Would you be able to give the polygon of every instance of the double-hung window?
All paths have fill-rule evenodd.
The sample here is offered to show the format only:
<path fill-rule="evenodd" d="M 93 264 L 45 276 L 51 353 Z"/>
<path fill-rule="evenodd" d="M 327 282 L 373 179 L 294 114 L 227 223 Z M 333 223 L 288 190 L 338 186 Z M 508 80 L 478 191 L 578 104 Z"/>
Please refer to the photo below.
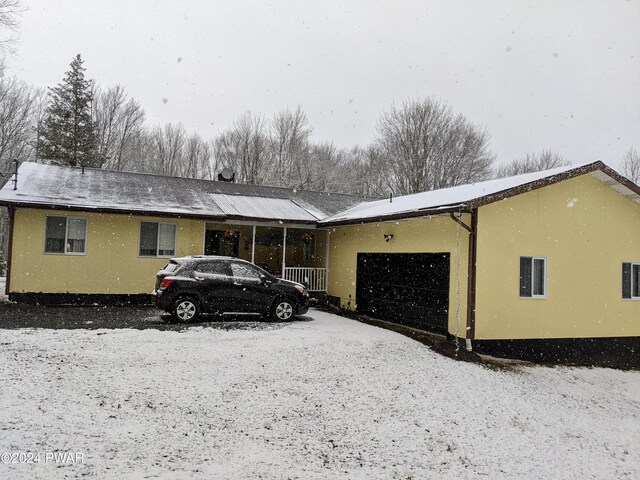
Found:
<path fill-rule="evenodd" d="M 626 299 L 635 299 L 640 300 L 640 263 L 626 262 L 622 264 L 622 297 Z"/>
<path fill-rule="evenodd" d="M 49 253 L 82 255 L 86 253 L 87 219 L 79 217 L 70 217 L 46 216 L 44 253 Z"/>
<path fill-rule="evenodd" d="M 175 256 L 176 234 L 177 229 L 175 223 L 151 222 L 141 222 L 139 252 L 139 256 Z"/>
<path fill-rule="evenodd" d="M 547 290 L 547 257 L 523 256 L 520 259 L 520 287 L 519 296 L 522 298 L 546 298 Z"/>

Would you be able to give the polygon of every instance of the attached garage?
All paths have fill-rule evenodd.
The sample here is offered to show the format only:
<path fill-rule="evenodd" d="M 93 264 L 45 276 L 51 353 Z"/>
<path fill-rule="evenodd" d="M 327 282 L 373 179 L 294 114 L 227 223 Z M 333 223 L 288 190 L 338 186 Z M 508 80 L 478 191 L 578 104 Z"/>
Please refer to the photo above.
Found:
<path fill-rule="evenodd" d="M 358 253 L 357 264 L 357 284 L 356 288 L 357 312 L 393 322 L 445 334 L 447 333 L 449 297 L 450 253 Z"/>

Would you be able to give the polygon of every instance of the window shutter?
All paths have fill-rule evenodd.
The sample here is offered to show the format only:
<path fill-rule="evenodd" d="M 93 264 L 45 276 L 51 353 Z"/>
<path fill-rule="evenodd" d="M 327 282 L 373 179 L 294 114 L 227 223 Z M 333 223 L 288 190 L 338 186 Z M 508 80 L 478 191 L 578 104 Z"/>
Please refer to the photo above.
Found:
<path fill-rule="evenodd" d="M 629 299 L 631 298 L 631 263 L 622 263 L 622 298 Z"/>
<path fill-rule="evenodd" d="M 532 293 L 532 264 L 531 257 L 520 257 L 520 297 L 531 297 Z"/>

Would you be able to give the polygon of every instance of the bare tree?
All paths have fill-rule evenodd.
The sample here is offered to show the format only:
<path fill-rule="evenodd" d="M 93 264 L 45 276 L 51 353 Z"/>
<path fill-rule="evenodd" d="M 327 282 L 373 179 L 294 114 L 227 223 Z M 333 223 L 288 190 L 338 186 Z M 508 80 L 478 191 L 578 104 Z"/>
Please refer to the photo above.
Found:
<path fill-rule="evenodd" d="M 299 105 L 293 112 L 288 109 L 282 110 L 275 115 L 270 126 L 270 133 L 272 156 L 271 155 L 272 164 L 268 181 L 274 185 L 283 186 L 299 184 L 305 181 L 302 171 L 306 168 L 303 164 L 309 164 L 309 150 L 310 146 L 309 139 L 312 131 L 306 115 Z"/>
<path fill-rule="evenodd" d="M 186 141 L 184 156 L 184 165 L 183 176 L 192 178 L 213 179 L 216 172 L 216 167 L 212 149 L 210 143 L 203 140 L 201 136 L 197 134 L 193 134 Z"/>
<path fill-rule="evenodd" d="M 14 158 L 27 159 L 31 158 L 33 154 L 34 127 L 35 127 L 33 112 L 36 104 L 37 93 L 25 83 L 12 78 L 1 77 L 0 82 L 0 160 L 6 160 Z"/>
<path fill-rule="evenodd" d="M 571 165 L 568 159 L 561 154 L 548 148 L 539 153 L 528 153 L 525 157 L 515 160 L 508 164 L 497 167 L 495 175 L 496 178 L 501 178 L 518 175 L 526 173 L 542 171 L 558 167 Z"/>
<path fill-rule="evenodd" d="M 186 138 L 186 131 L 181 123 L 174 125 L 170 123 L 162 127 L 156 127 L 151 134 L 152 140 L 152 164 L 150 165 L 154 173 L 159 173 L 163 175 L 179 176 L 181 172 L 183 156 L 183 151 Z"/>
<path fill-rule="evenodd" d="M 640 184 L 640 155 L 637 150 L 633 146 L 627 151 L 625 153 L 621 165 L 621 171 L 623 175 L 636 184 Z"/>
<path fill-rule="evenodd" d="M 389 183 L 395 194 L 408 194 L 458 185 L 486 179 L 490 177 L 494 156 L 489 149 L 489 135 L 485 130 L 473 124 L 462 115 L 455 115 L 447 104 L 429 98 L 405 101 L 401 107 L 392 106 L 389 111 L 383 113 L 378 123 L 376 145 L 385 160 L 389 173 Z"/>
<path fill-rule="evenodd" d="M 136 160 L 131 156 L 132 141 L 138 135 L 143 128 L 145 115 L 144 111 L 137 101 L 129 97 L 122 86 L 118 85 L 103 92 L 98 91 L 95 97 L 94 108 L 94 119 L 96 123 L 98 132 L 98 147 L 100 155 L 105 159 L 105 168 L 118 170 L 126 169 L 128 164 Z"/>
<path fill-rule="evenodd" d="M 347 160 L 342 168 L 344 178 L 349 180 L 341 191 L 347 193 L 359 194 L 365 196 L 378 197 L 387 196 L 391 190 L 391 179 L 389 173 L 389 168 L 385 158 L 376 146 L 370 146 L 367 148 L 354 147 L 348 154 Z"/>
<path fill-rule="evenodd" d="M 224 131 L 215 141 L 215 155 L 217 164 L 221 167 L 231 168 L 235 173 L 237 181 L 245 183 L 255 184 L 264 183 L 264 176 L 269 160 L 270 152 L 267 131 L 267 123 L 261 115 L 254 115 L 250 112 L 247 112 L 235 121 L 232 127 Z"/>
<path fill-rule="evenodd" d="M 16 31 L 20 22 L 20 14 L 25 11 L 21 0 L 0 0 L 0 29 L 3 30 Z M 6 37 L 3 33 L 3 38 L 0 39 L 0 51 L 9 52 L 13 52 L 13 48 L 16 40 L 14 37 Z"/>

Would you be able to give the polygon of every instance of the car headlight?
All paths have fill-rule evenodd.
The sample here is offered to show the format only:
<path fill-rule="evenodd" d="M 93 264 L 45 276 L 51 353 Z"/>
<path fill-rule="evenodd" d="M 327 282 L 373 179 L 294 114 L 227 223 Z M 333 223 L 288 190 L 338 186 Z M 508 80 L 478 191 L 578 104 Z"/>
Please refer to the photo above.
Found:
<path fill-rule="evenodd" d="M 304 286 L 298 285 L 296 285 L 295 288 L 299 293 L 304 294 L 306 290 Z"/>

